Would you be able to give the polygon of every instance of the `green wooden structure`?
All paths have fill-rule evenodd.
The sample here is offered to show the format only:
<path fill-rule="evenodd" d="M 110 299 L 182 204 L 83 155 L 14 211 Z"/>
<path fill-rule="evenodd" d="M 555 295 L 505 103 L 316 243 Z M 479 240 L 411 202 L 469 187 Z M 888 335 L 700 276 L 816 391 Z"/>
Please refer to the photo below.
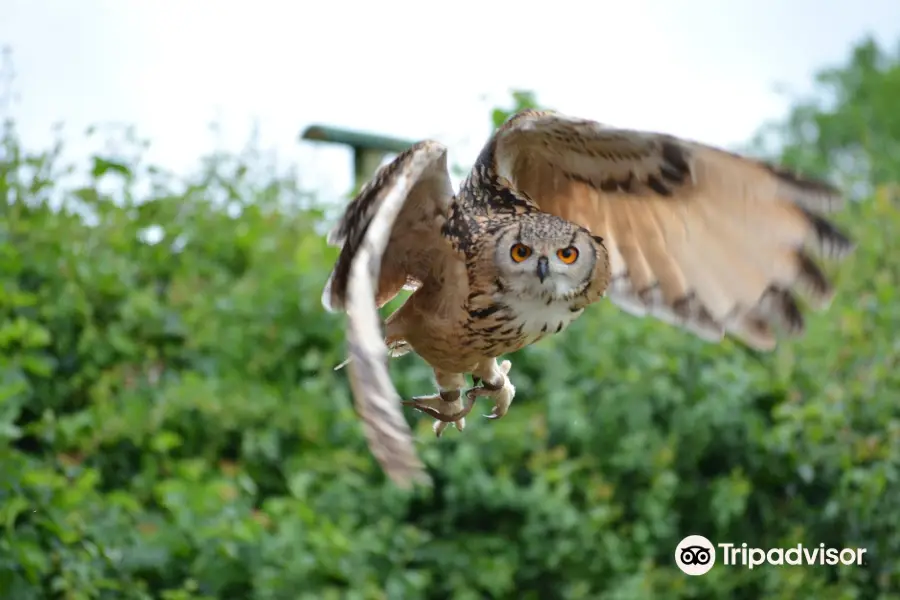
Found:
<path fill-rule="evenodd" d="M 303 131 L 299 139 L 304 140 L 338 144 L 352 147 L 353 152 L 354 164 L 355 189 L 357 190 L 367 181 L 371 178 L 386 155 L 399 153 L 410 147 L 414 142 L 402 139 L 321 125 L 311 125 Z"/>

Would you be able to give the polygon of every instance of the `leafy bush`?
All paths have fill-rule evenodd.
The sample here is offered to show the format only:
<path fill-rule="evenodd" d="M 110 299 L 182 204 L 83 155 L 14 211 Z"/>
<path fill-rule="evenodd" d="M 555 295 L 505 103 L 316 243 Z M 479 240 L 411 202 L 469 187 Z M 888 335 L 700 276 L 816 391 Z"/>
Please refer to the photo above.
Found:
<path fill-rule="evenodd" d="M 259 156 L 211 156 L 196 176 L 180 183 L 137 160 L 96 156 L 79 183 L 68 177 L 54 150 L 26 153 L 9 124 L 0 146 L 0 315 L 0 589 L 9 599 L 160 599 L 601 598 L 620 600 L 659 598 L 900 599 L 899 374 L 900 264 L 895 255 L 900 223 L 889 181 L 881 176 L 875 194 L 839 217 L 861 247 L 837 275 L 841 290 L 830 311 L 810 318 L 808 336 L 769 355 L 757 355 L 732 342 L 711 346 L 663 324 L 635 319 L 606 304 L 591 309 L 571 330 L 513 356 L 518 395 L 511 415 L 495 423 L 473 421 L 464 434 L 434 439 L 427 420 L 410 415 L 436 487 L 405 494 L 387 483 L 366 447 L 343 373 L 331 369 L 343 359 L 343 317 L 323 313 L 318 299 L 335 253 L 321 239 L 322 212 L 292 201 L 301 195 L 292 177 L 261 169 Z M 673 548 L 688 533 L 754 546 L 860 546 L 868 549 L 865 567 L 719 567 L 702 577 L 687 577 L 673 565 Z M 858 114 L 865 102 L 883 102 L 878 85 L 899 73 L 900 60 L 862 71 L 872 92 L 830 110 L 831 119 Z M 430 373 L 419 359 L 408 355 L 391 365 L 399 391 L 408 396 L 431 390 Z M 875 131 L 899 124 L 896 112 L 881 112 L 892 123 L 864 122 Z M 831 166 L 827 148 L 818 168 Z"/>

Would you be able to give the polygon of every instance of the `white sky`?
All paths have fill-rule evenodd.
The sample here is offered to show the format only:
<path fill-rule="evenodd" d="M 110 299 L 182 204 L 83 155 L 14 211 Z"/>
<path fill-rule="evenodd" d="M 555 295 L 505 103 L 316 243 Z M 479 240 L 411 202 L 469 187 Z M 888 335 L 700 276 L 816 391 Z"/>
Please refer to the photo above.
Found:
<path fill-rule="evenodd" d="M 368 1 L 86 0 L 3 0 L 0 12 L 0 44 L 12 46 L 19 100 L 13 110 L 28 146 L 49 144 L 53 122 L 64 121 L 73 136 L 91 124 L 114 121 L 135 124 L 140 135 L 152 139 L 151 159 L 179 171 L 192 167 L 198 156 L 216 145 L 207 125 L 217 118 L 224 126 L 223 146 L 238 150 L 248 138 L 254 118 L 259 124 L 263 146 L 276 148 L 285 162 L 300 162 L 304 184 L 327 195 L 343 193 L 352 185 L 349 151 L 296 141 L 299 131 L 314 122 L 412 138 L 435 138 L 451 146 L 451 160 L 468 166 L 489 132 L 488 111 L 514 87 L 534 89 L 543 103 L 563 111 L 617 125 L 665 131 L 720 145 L 742 143 L 766 120 L 784 113 L 789 100 L 774 87 L 787 82 L 792 95 L 805 91 L 816 69 L 845 59 L 851 44 L 870 32 L 890 48 L 900 40 L 900 3 L 896 0 L 556 0 L 549 2 L 466 0 L 436 3 L 395 0 Z"/>

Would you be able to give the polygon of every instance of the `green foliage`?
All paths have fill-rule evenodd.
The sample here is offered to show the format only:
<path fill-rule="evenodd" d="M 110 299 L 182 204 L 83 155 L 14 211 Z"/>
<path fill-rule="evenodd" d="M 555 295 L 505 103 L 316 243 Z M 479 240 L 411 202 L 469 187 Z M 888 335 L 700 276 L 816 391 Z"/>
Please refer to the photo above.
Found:
<path fill-rule="evenodd" d="M 877 185 L 897 182 L 900 171 L 900 121 L 898 117 L 897 100 L 900 96 L 900 44 L 892 54 L 880 48 L 873 39 L 865 39 L 854 48 L 843 66 L 822 70 L 816 77 L 817 87 L 815 96 L 798 102 L 787 119 L 763 129 L 757 139 L 758 147 L 774 146 L 785 162 L 814 173 L 836 173 L 848 184 L 865 182 Z M 866 186 L 864 190 L 871 194 L 872 188 Z"/>
<path fill-rule="evenodd" d="M 807 337 L 760 356 L 732 342 L 711 346 L 663 324 L 628 317 L 610 305 L 597 306 L 572 329 L 513 357 L 518 395 L 511 414 L 496 423 L 473 419 L 466 432 L 434 440 L 428 420 L 410 415 L 436 487 L 404 494 L 387 483 L 366 448 L 343 372 L 331 370 L 343 357 L 343 317 L 324 313 L 318 300 L 335 252 L 320 238 L 322 213 L 293 201 L 302 195 L 291 176 L 260 168 L 260 156 L 211 156 L 197 175 L 183 182 L 122 156 L 97 156 L 74 182 L 59 161 L 59 150 L 26 153 L 8 126 L 0 149 L 0 392 L 0 595 L 17 599 L 212 599 L 551 598 L 630 600 L 659 598 L 896 599 L 900 588 L 900 465 L 899 264 L 889 251 L 900 234 L 900 218 L 886 187 L 900 172 L 873 179 L 878 191 L 839 217 L 861 248 L 837 274 L 841 291 L 828 312 L 811 317 Z M 674 546 L 689 533 L 751 546 L 861 546 L 869 549 L 864 567 L 716 567 L 704 577 L 687 577 L 673 565 Z M 433 386 L 421 360 L 409 355 L 392 363 L 395 381 L 404 396 L 428 392 Z M 837 103 L 827 115 L 854 113 Z M 883 71 L 861 71 L 858 77 L 883 77 Z M 816 160 L 830 161 L 830 146 Z M 872 164 L 890 164 L 873 153 Z"/>
<path fill-rule="evenodd" d="M 514 114 L 526 109 L 539 109 L 541 108 L 534 92 L 526 90 L 511 90 L 512 107 L 508 108 L 496 108 L 492 111 L 491 116 L 492 124 L 495 129 L 499 127 Z"/>

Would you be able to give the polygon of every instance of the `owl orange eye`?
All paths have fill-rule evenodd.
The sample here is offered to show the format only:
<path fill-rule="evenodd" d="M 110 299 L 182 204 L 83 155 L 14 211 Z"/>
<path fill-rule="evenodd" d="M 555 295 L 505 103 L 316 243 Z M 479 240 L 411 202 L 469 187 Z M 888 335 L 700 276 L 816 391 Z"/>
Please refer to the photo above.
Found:
<path fill-rule="evenodd" d="M 577 259 L 579 254 L 578 250 L 574 246 L 570 246 L 565 248 L 557 250 L 557 256 L 562 262 L 566 264 L 570 264 L 574 263 Z"/>
<path fill-rule="evenodd" d="M 510 253 L 512 259 L 516 262 L 521 262 L 525 260 L 530 256 L 532 252 L 531 248 L 521 243 L 517 243 L 512 246 Z"/>

